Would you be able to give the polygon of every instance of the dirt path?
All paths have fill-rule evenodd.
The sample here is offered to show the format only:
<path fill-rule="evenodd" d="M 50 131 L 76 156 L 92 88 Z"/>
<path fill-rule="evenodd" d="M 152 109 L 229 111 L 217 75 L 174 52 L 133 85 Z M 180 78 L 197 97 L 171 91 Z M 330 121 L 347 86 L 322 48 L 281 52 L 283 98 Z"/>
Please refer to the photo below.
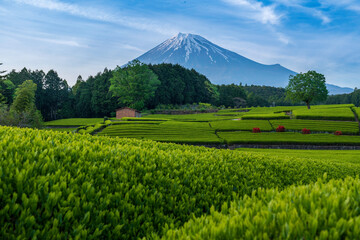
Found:
<path fill-rule="evenodd" d="M 274 132 L 276 130 L 272 124 L 270 120 L 268 120 L 268 122 L 273 130 Z"/>
<path fill-rule="evenodd" d="M 354 115 L 356 121 L 358 122 L 359 126 L 359 136 L 360 134 L 360 121 L 358 116 L 355 110 L 351 107 L 352 108 L 350 108 Z"/>
<path fill-rule="evenodd" d="M 221 143 L 224 143 L 225 141 L 225 139 L 221 138 L 218 134 L 217 132 L 219 131 L 215 130 L 214 131 L 215 135 L 219 138 Z M 210 121 L 209 123 L 209 127 L 212 128 Z"/>

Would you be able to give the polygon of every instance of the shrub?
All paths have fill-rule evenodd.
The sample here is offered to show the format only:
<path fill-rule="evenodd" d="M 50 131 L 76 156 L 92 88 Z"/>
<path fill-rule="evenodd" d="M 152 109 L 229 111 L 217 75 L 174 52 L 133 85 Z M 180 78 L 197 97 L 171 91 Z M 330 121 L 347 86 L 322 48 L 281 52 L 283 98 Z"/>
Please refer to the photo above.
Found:
<path fill-rule="evenodd" d="M 303 130 L 302 128 L 302 134 L 311 134 L 311 131 L 308 129 L 304 128 Z"/>
<path fill-rule="evenodd" d="M 260 133 L 261 132 L 260 128 L 253 128 L 253 133 Z"/>
<path fill-rule="evenodd" d="M 360 165 L 341 162 L 317 161 L 309 159 L 291 159 L 259 156 L 231 151 L 139 140 L 102 137 L 94 137 L 87 134 L 71 134 L 40 130 L 0 127 L 0 239 L 48 239 L 56 236 L 61 239 L 152 239 L 153 234 L 162 235 L 166 228 L 182 226 L 193 217 L 199 217 L 210 213 L 211 206 L 216 211 L 222 210 L 221 206 L 246 195 L 250 196 L 255 188 L 268 188 L 285 189 L 293 184 L 308 184 L 315 181 L 327 171 L 328 179 L 355 176 L 360 172 Z M 347 209 L 348 203 L 347 196 L 353 199 L 352 195 L 342 194 L 343 198 L 338 198 L 344 205 L 341 209 Z M 306 215 L 305 221 L 312 217 L 321 215 Z M 319 197 L 311 196 L 315 203 Z M 300 191 L 299 197 L 307 195 Z M 336 215 L 347 220 L 346 216 L 339 216 L 336 211 Z M 324 209 L 318 206 L 319 212 Z M 331 214 L 335 212 L 325 212 Z"/>
<path fill-rule="evenodd" d="M 343 134 L 342 131 L 336 131 L 335 130 L 334 135 L 342 135 Z"/>
<path fill-rule="evenodd" d="M 276 132 L 285 132 L 285 127 L 281 125 L 276 128 Z"/>
<path fill-rule="evenodd" d="M 224 204 L 221 211 L 211 210 L 210 214 L 197 218 L 193 218 L 182 227 L 178 229 L 172 229 L 168 231 L 162 239 L 200 239 L 198 240 L 207 239 L 358 239 L 360 232 L 359 226 L 360 222 L 358 210 L 360 206 L 358 199 L 358 193 L 360 190 L 360 183 L 359 178 L 347 178 L 344 180 L 332 180 L 326 184 L 322 179 L 312 185 L 297 186 L 293 186 L 283 191 L 279 191 L 276 189 L 259 189 L 250 196 L 237 199 L 229 204 Z"/>

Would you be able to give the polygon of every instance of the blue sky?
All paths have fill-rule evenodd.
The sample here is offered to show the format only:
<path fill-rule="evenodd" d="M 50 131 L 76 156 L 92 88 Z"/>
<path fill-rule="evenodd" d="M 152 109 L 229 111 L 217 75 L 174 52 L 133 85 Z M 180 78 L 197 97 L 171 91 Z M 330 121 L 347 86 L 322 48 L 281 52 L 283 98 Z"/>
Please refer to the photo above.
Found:
<path fill-rule="evenodd" d="M 133 59 L 180 32 L 198 34 L 220 46 L 236 52 L 246 57 L 264 64 L 273 64 L 278 63 L 297 72 L 305 72 L 309 70 L 315 70 L 325 75 L 328 83 L 351 87 L 360 87 L 360 0 L 354 0 L 222 0 L 150 0 L 137 1 L 133 0 L 97 0 L 0 0 L 0 62 L 3 62 L 2 69 L 11 70 L 26 67 L 31 69 L 56 70 L 62 78 L 66 79 L 70 85 L 74 84 L 79 73 L 85 80 L 89 75 L 93 75 L 107 67 L 112 69 L 118 65 L 122 65 Z"/>

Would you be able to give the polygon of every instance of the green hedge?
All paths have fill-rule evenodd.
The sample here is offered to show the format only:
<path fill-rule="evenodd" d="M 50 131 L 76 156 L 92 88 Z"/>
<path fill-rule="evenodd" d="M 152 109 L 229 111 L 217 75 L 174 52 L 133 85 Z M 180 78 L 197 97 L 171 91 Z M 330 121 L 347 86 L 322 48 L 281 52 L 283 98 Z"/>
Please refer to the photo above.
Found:
<path fill-rule="evenodd" d="M 280 132 L 282 133 L 274 132 L 269 133 L 267 132 L 258 133 L 244 132 L 218 132 L 218 135 L 223 139 L 229 144 L 273 144 L 288 145 L 292 144 L 309 145 L 353 145 L 360 146 L 360 136 L 356 136 L 346 135 L 336 136 L 332 134 L 303 134 L 295 132 Z"/>
<path fill-rule="evenodd" d="M 200 216 L 210 213 L 210 209 L 220 210 L 222 205 L 252 192 L 260 187 L 282 189 L 293 184 L 305 184 L 315 181 L 327 171 L 329 178 L 343 178 L 347 176 L 354 176 L 359 173 L 360 167 L 355 164 L 308 160 L 296 160 L 262 157 L 231 151 L 127 139 L 111 138 L 77 134 L 4 127 L 0 127 L 0 235 L 2 239 L 47 239 L 51 238 L 104 239 L 133 239 L 157 235 L 161 236 L 164 230 L 170 227 L 179 228 L 193 216 Z"/>
<path fill-rule="evenodd" d="M 329 120 L 350 121 L 355 121 L 355 118 L 353 113 L 350 108 L 351 107 L 347 107 L 345 108 L 332 108 L 316 109 L 318 108 L 306 109 L 307 108 L 295 110 L 294 109 L 293 114 L 296 119 L 302 119 L 323 120 Z"/>
<path fill-rule="evenodd" d="M 317 183 L 305 186 L 293 186 L 283 191 L 279 191 L 276 189 L 261 189 L 239 200 L 232 202 L 229 207 L 224 203 L 221 212 L 216 211 L 212 208 L 210 216 L 205 216 L 191 220 L 178 230 L 169 230 L 162 239 L 220 239 L 224 240 L 241 239 L 342 239 L 358 239 L 360 235 L 360 215 L 359 211 L 360 207 L 360 181 L 358 177 L 356 178 L 347 178 L 344 180 L 332 180 L 325 184 L 321 179 Z"/>
<path fill-rule="evenodd" d="M 287 115 L 283 112 L 279 113 L 275 113 L 263 114 L 247 114 L 241 117 L 242 120 L 263 120 L 280 119 L 290 119 L 290 116 Z"/>
<path fill-rule="evenodd" d="M 120 119 L 123 121 L 167 121 L 170 119 L 161 118 L 163 119 L 159 118 L 152 118 L 136 117 L 124 117 Z"/>
<path fill-rule="evenodd" d="M 44 125 L 49 126 L 77 126 L 88 125 L 92 125 L 98 123 L 103 122 L 103 118 L 71 118 L 69 119 L 63 119 L 45 122 Z"/>
<path fill-rule="evenodd" d="M 98 134 L 101 135 L 116 137 L 123 137 L 154 140 L 164 142 L 186 143 L 201 144 L 220 144 L 221 140 L 215 134 L 215 130 L 209 127 L 209 123 L 193 122 L 188 122 L 168 121 L 158 124 L 121 124 L 109 126 Z"/>
<path fill-rule="evenodd" d="M 218 131 L 252 131 L 253 128 L 257 127 L 261 129 L 263 131 L 270 131 L 274 129 L 270 125 L 269 121 L 265 120 L 228 120 L 226 121 L 220 121 L 212 122 L 210 123 L 212 128 Z"/>
<path fill-rule="evenodd" d="M 343 134 L 359 134 L 359 126 L 357 122 L 332 121 L 316 120 L 307 120 L 297 119 L 294 119 L 290 120 L 272 120 L 270 121 L 271 123 L 274 127 L 275 128 L 281 125 L 285 127 L 287 131 L 288 130 L 293 130 L 300 131 L 305 128 L 312 130 L 310 131 L 324 132 L 328 132 L 332 133 L 336 131 L 342 131 Z"/>

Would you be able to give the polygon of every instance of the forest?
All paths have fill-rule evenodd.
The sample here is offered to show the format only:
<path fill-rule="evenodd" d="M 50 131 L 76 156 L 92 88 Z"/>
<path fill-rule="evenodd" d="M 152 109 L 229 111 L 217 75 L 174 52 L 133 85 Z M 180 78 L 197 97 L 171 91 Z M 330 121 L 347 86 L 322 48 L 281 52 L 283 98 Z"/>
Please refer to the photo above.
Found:
<path fill-rule="evenodd" d="M 31 80 L 36 84 L 35 99 L 35 104 L 45 121 L 65 118 L 94 117 L 114 116 L 115 109 L 120 107 L 129 106 L 128 102 L 124 102 L 110 90 L 112 80 L 115 71 L 125 71 L 119 67 L 113 70 L 105 69 L 94 76 L 90 76 L 85 80 L 79 75 L 74 86 L 70 87 L 66 80 L 61 78 L 55 70 L 51 70 L 46 73 L 42 70 L 32 70 L 24 68 L 20 71 L 13 70 L 0 80 L 0 102 L 9 106 L 13 103 L 16 89 L 27 80 Z M 285 89 L 274 87 L 236 84 L 226 85 L 214 85 L 203 75 L 193 69 L 189 70 L 179 65 L 168 64 L 144 65 L 155 76 L 157 83 L 153 93 L 142 104 L 134 107 L 144 111 L 159 108 L 174 108 L 196 103 L 208 103 L 214 106 L 223 108 L 234 107 L 302 105 L 302 103 L 294 103 L 287 99 Z M 352 103 L 358 106 L 360 98 L 360 90 L 355 89 L 352 94 L 335 95 L 329 96 L 326 101 L 321 104 L 343 104 Z M 130 65 L 124 69 L 131 69 Z"/>

